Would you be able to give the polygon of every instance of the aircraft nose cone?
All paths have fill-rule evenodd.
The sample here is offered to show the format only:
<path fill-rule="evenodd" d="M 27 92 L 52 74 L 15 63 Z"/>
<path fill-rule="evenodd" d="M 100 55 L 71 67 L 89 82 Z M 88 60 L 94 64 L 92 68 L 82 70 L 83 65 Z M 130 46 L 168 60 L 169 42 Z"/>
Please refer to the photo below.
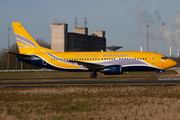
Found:
<path fill-rule="evenodd" d="M 172 67 L 177 65 L 177 62 L 173 60 L 172 61 L 171 63 Z"/>

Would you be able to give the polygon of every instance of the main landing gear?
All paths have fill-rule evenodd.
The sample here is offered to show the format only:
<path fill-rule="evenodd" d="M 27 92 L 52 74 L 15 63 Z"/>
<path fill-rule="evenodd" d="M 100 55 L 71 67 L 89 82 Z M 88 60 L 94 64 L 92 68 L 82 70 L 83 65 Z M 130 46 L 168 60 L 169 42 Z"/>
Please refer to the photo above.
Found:
<path fill-rule="evenodd" d="M 97 77 L 97 73 L 96 72 L 92 72 L 90 75 L 91 78 L 96 78 Z"/>

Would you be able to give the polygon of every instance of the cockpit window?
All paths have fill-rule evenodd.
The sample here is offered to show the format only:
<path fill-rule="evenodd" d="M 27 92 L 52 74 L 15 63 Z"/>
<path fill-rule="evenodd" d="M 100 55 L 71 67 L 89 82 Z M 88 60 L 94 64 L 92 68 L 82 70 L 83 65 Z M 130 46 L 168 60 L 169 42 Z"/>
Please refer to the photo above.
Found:
<path fill-rule="evenodd" d="M 166 56 L 164 57 L 162 57 L 160 58 L 165 60 L 170 58 Z"/>

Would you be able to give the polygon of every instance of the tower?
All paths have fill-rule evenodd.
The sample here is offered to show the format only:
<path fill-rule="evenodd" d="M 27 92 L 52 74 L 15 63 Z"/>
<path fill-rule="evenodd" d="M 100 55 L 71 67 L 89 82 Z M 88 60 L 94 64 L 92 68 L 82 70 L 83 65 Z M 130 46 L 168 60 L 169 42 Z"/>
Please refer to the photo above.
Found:
<path fill-rule="evenodd" d="M 67 36 L 68 26 L 67 24 L 59 23 L 54 23 L 52 24 L 51 25 L 51 49 L 57 51 L 62 52 L 66 51 L 67 47 Z"/>

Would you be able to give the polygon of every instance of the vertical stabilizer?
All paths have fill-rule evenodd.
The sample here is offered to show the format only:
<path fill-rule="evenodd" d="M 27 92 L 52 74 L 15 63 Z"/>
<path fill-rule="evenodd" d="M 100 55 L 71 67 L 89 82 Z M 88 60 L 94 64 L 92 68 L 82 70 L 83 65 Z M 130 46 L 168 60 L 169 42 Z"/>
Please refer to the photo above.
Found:
<path fill-rule="evenodd" d="M 39 47 L 38 43 L 33 39 L 33 38 L 26 30 L 21 24 L 20 22 L 12 22 L 12 24 L 14 31 L 17 42 L 17 43 L 19 50 L 20 54 L 30 54 L 34 53 L 35 49 Z"/>

